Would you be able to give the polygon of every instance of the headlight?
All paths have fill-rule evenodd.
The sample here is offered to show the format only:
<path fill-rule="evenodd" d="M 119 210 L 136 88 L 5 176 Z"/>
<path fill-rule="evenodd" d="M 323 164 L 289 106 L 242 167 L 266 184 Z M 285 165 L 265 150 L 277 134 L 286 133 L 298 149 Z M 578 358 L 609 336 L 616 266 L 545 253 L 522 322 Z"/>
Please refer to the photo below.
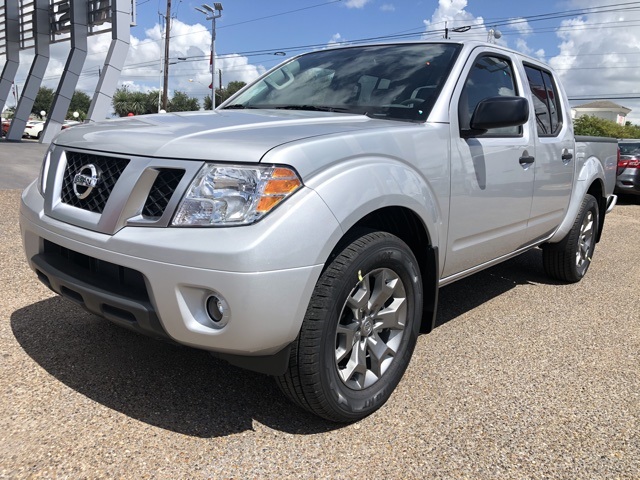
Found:
<path fill-rule="evenodd" d="M 301 181 L 294 170 L 286 167 L 274 166 L 233 166 L 206 164 L 198 174 L 189 187 L 171 223 L 175 226 L 223 226 L 251 224 L 263 217 L 302 186 Z"/>

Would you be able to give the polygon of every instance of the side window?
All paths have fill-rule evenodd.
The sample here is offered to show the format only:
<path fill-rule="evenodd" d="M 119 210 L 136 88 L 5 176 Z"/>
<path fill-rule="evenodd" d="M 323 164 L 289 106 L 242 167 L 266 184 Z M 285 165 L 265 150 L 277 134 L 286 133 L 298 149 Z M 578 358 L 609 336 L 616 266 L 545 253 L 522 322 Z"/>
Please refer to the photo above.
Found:
<path fill-rule="evenodd" d="M 558 133 L 562 126 L 559 104 L 559 99 L 554 81 L 549 73 L 532 66 L 525 65 L 525 69 L 527 76 L 534 104 L 538 136 L 552 136 Z"/>
<path fill-rule="evenodd" d="M 485 98 L 500 96 L 516 96 L 517 92 L 512 65 L 507 59 L 489 55 L 478 57 L 469 74 L 462 91 L 459 104 L 459 121 L 461 130 L 469 130 L 471 118 L 478 103 Z M 517 136 L 521 134 L 521 127 L 514 127 L 498 128 L 488 130 L 485 136 Z"/>

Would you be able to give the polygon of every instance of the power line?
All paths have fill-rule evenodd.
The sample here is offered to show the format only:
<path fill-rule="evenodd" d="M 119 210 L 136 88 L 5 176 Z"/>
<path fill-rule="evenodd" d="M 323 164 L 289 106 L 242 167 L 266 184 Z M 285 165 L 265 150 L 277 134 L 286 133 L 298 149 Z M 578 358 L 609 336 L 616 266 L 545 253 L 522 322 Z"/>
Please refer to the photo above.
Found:
<path fill-rule="evenodd" d="M 481 24 L 471 26 L 472 30 L 485 28 L 489 25 L 494 27 L 514 25 L 522 23 L 555 19 L 587 14 L 596 14 L 640 9 L 640 1 L 612 4 L 565 11 L 519 17 L 488 19 Z M 353 44 L 369 42 L 379 40 L 405 39 L 418 36 L 429 35 L 433 36 L 444 33 L 444 29 L 437 29 L 426 32 L 424 26 L 406 30 L 396 33 L 342 42 L 336 42 L 336 45 Z M 326 42 L 319 44 L 312 44 L 288 47 L 281 47 L 245 52 L 236 52 L 237 55 L 246 56 L 253 54 L 264 54 L 276 51 L 287 51 L 294 52 L 313 48 L 326 47 Z M 333 0 L 327 2 L 259 18 L 253 19 L 238 23 L 219 27 L 222 28 L 260 20 L 336 3 L 342 0 Z M 552 28 L 552 32 L 582 28 L 582 26 Z M 170 38 L 199 34 L 207 31 L 205 30 L 174 35 Z M 614 22 L 597 22 L 582 25 L 596 26 Z M 140 41 L 139 46 L 158 42 L 155 40 Z M 532 30 L 532 33 L 541 33 L 543 29 L 538 30 Z M 89 55 L 94 55 L 106 52 L 105 50 L 100 52 L 95 52 Z M 437 22 L 436 26 L 444 22 Z M 639 5 L 634 8 L 630 5 Z M 236 55 L 234 54 L 221 54 L 224 55 Z"/>
<path fill-rule="evenodd" d="M 597 95 L 581 97 L 568 97 L 568 101 L 577 101 L 598 100 L 629 100 L 640 99 L 640 94 L 634 94 L 614 95 L 607 94 L 603 95 Z"/>
<path fill-rule="evenodd" d="M 270 15 L 257 18 L 249 20 L 239 22 L 218 27 L 219 28 L 226 28 L 245 24 L 255 22 L 262 20 L 281 16 L 302 11 L 324 6 L 335 3 L 341 2 L 341 0 L 331 0 L 323 3 L 305 7 L 300 8 L 288 11 Z"/>
<path fill-rule="evenodd" d="M 622 11 L 635 11 L 639 9 L 640 1 L 633 2 L 619 3 L 579 9 L 513 18 L 487 19 L 481 24 L 471 26 L 476 30 L 489 26 L 507 26 L 530 22 L 558 19 L 579 15 L 598 14 Z M 336 45 L 355 44 L 383 40 L 403 39 L 418 36 L 435 36 L 443 33 L 444 29 L 437 29 L 425 31 L 423 27 L 402 31 L 397 33 L 359 39 L 346 42 L 337 42 Z M 258 50 L 217 55 L 217 58 L 230 58 L 236 56 L 253 56 L 268 55 L 276 51 L 294 52 L 316 48 L 326 47 L 326 42 L 320 43 Z M 637 26 L 631 21 L 624 21 L 620 22 L 603 22 L 585 23 L 581 25 L 556 28 L 549 30 L 554 32 L 567 30 L 595 28 L 620 28 L 606 25 L 618 25 Z M 225 26 L 228 27 L 288 14 L 336 3 L 341 0 L 331 1 L 276 14 L 249 20 Z M 124 69 L 146 68 L 154 65 L 142 63 L 127 65 Z M 205 55 L 190 57 L 188 61 L 197 61 L 205 58 Z M 172 36 L 174 38 L 180 36 L 202 33 L 198 31 Z M 601 67 L 577 67 L 573 69 L 589 70 Z M 539 33 L 546 30 L 542 29 L 532 29 L 532 33 Z M 140 42 L 139 45 L 158 42 L 155 40 L 146 42 Z M 259 68 L 252 65 L 247 65 L 246 69 Z M 126 75 L 127 78 L 138 78 L 132 75 Z M 607 67 L 611 68 L 634 68 L 632 67 Z M 604 54 L 583 54 L 587 55 L 606 55 Z M 145 3 L 150 0 L 146 0 L 139 3 Z M 433 25 L 439 25 L 439 21 Z"/>

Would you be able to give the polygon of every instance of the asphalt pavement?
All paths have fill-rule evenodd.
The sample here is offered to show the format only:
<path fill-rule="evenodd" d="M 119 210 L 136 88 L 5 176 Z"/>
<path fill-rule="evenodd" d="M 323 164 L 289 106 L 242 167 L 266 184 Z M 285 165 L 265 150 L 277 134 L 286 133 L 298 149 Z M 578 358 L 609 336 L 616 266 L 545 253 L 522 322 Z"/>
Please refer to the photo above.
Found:
<path fill-rule="evenodd" d="M 40 143 L 37 141 L 23 140 L 19 142 L 10 142 L 2 138 L 0 141 L 0 190 L 13 189 L 23 189 L 37 177 L 45 153 L 49 145 Z"/>
<path fill-rule="evenodd" d="M 355 424 L 344 426 L 323 422 L 287 402 L 269 377 L 237 369 L 200 351 L 156 341 L 115 326 L 58 297 L 41 285 L 23 258 L 18 225 L 19 189 L 0 190 L 0 282 L 0 478 L 127 478 L 136 479 L 275 478 L 612 479 L 640 478 L 640 264 L 637 260 L 640 231 L 640 199 L 623 199 L 609 217 L 586 278 L 578 284 L 564 285 L 548 280 L 542 268 L 538 249 L 442 289 L 437 329 L 420 337 L 408 371 L 390 400 L 378 412 Z M 23 184 L 23 178 L 36 177 L 45 146 L 0 143 L 1 185 Z"/>

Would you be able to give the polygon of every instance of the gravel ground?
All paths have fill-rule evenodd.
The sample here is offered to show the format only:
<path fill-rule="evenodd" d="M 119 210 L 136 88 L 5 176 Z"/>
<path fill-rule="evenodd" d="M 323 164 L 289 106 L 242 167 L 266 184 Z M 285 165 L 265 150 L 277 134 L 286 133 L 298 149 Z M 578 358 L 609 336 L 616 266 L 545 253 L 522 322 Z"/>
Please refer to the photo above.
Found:
<path fill-rule="evenodd" d="M 199 351 L 169 345 L 120 329 L 56 297 L 39 284 L 23 259 L 17 222 L 19 190 L 0 191 L 0 256 L 3 291 L 0 302 L 0 478 L 262 478 L 285 477 L 320 478 L 494 478 L 640 479 L 640 264 L 637 259 L 640 234 L 640 199 L 629 199 L 611 213 L 588 276 L 578 285 L 559 285 L 545 279 L 538 250 L 513 260 L 442 289 L 438 329 L 420 337 L 412 363 L 397 390 L 382 410 L 358 423 L 344 427 L 325 423 L 288 404 L 268 377 L 236 369 Z"/>

